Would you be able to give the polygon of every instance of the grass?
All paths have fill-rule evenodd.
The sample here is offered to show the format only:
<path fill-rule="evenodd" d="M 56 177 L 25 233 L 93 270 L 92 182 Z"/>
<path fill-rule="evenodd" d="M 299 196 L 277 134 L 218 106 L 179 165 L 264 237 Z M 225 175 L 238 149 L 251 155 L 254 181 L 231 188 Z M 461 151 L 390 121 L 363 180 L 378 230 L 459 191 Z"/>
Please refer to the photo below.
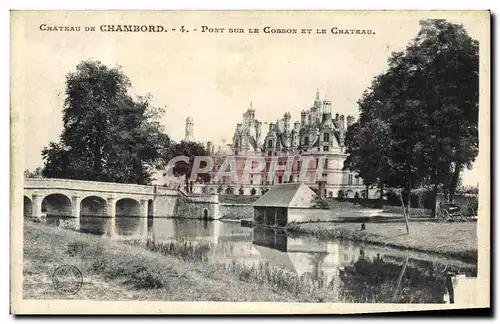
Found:
<path fill-rule="evenodd" d="M 235 263 L 225 264 L 207 262 L 206 254 L 208 247 L 203 245 L 145 242 L 136 241 L 125 244 L 103 237 L 75 232 L 42 224 L 38 224 L 26 221 L 24 227 L 23 297 L 27 299 L 77 299 L 100 300 L 136 300 L 252 302 L 259 301 L 286 302 L 302 302 L 331 301 L 335 298 L 326 287 L 317 287 L 309 280 L 290 273 L 275 269 L 265 264 L 248 266 Z M 81 290 L 73 295 L 63 295 L 54 289 L 51 282 L 51 277 L 56 267 L 67 264 L 77 266 L 83 274 L 84 280 Z"/>
<path fill-rule="evenodd" d="M 219 202 L 222 203 L 243 204 L 250 204 L 260 198 L 260 196 L 254 195 L 234 195 L 220 194 L 219 197 Z"/>
<path fill-rule="evenodd" d="M 476 222 L 459 222 L 451 223 L 429 222 L 411 222 L 409 226 L 410 230 L 409 234 L 406 233 L 405 223 L 366 223 L 366 230 L 360 230 L 361 224 L 357 223 L 316 223 L 290 224 L 286 229 L 291 232 L 311 234 L 321 239 L 344 239 L 375 244 L 441 254 L 462 259 L 468 261 L 476 262 L 478 245 L 477 238 L 477 226 Z"/>
<path fill-rule="evenodd" d="M 252 282 L 265 287 L 269 287 L 274 291 L 281 293 L 289 294 L 300 301 L 317 302 L 322 302 L 327 300 L 334 301 L 334 296 L 329 294 L 328 287 L 323 287 L 321 282 L 315 282 L 306 276 L 302 276 L 270 266 L 268 262 L 262 262 L 258 264 L 248 265 L 233 262 L 227 264 L 221 263 L 213 263 L 208 266 L 216 273 L 224 273 L 245 282 Z M 143 241 L 139 240 L 125 242 L 134 246 L 144 246 L 147 250 L 165 255 L 173 255 L 181 258 L 186 261 L 196 263 L 203 262 L 208 262 L 207 253 L 211 250 L 208 244 L 201 244 L 195 245 L 185 242 L 158 242 L 151 240 Z"/>

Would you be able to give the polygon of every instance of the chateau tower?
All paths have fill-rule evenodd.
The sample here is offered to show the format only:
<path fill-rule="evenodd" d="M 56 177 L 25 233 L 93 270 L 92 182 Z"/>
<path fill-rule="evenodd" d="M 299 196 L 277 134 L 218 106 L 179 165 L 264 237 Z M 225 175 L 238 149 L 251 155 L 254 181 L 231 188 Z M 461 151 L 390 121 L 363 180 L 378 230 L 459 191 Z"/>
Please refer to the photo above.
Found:
<path fill-rule="evenodd" d="M 194 120 L 192 117 L 188 117 L 186 120 L 185 135 L 184 141 L 190 141 L 190 142 L 194 141 Z"/>
<path fill-rule="evenodd" d="M 317 89 L 316 94 L 315 100 L 314 103 L 314 107 L 318 110 L 320 110 L 322 103 L 320 99 L 320 96 L 319 89 Z"/>

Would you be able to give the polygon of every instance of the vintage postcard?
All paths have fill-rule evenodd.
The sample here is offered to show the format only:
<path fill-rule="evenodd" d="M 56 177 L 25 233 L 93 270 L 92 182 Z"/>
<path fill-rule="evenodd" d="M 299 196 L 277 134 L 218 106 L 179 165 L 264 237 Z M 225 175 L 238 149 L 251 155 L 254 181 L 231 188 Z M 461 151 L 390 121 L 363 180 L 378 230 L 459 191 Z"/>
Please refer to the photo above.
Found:
<path fill-rule="evenodd" d="M 11 11 L 11 275 L 11 312 L 18 314 L 312 314 L 365 313 L 490 307 L 490 11 Z"/>

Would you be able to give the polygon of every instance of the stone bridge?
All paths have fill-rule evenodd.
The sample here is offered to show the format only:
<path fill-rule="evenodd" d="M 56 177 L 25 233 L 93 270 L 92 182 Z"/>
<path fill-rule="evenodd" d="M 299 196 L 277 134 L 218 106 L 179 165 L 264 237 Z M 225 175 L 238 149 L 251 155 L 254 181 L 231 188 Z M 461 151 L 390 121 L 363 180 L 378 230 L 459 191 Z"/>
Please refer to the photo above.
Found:
<path fill-rule="evenodd" d="M 121 216 L 146 217 L 168 217 L 175 216 L 176 203 L 178 194 L 178 190 L 161 187 L 129 184 L 60 179 L 37 178 L 29 178 L 24 180 L 24 216 L 40 217 L 45 215 L 54 216 L 69 216 L 73 217 L 88 216 L 110 217 Z"/>

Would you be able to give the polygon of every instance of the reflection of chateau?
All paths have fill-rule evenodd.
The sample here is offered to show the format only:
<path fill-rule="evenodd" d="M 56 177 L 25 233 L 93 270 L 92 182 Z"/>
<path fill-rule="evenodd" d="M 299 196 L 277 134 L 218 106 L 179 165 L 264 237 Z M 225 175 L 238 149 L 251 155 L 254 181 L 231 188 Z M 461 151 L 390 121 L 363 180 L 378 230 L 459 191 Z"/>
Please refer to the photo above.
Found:
<path fill-rule="evenodd" d="M 345 244 L 314 240 L 299 237 L 297 238 L 288 237 L 284 232 L 280 232 L 272 229 L 262 229 L 254 229 L 253 241 L 261 255 L 262 259 L 277 267 L 293 272 L 301 276 L 305 276 L 321 287 L 330 286 L 334 292 L 341 284 L 338 278 L 340 271 L 346 266 L 357 260 L 360 256 L 371 257 L 377 257 L 376 252 L 364 251 L 358 247 Z"/>

